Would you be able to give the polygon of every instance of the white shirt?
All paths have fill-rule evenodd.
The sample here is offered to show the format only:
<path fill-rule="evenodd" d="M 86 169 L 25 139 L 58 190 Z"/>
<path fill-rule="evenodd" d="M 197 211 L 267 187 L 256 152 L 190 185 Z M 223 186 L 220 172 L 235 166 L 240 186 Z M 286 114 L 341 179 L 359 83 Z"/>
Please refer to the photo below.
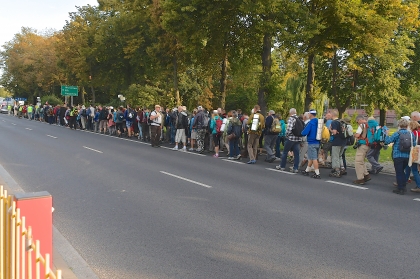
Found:
<path fill-rule="evenodd" d="M 156 126 L 160 126 L 162 122 L 162 113 L 161 115 L 160 112 L 158 117 L 153 119 L 151 125 Z M 155 112 L 154 110 L 151 114 L 151 116 L 156 116 L 157 114 L 156 110 Z"/>

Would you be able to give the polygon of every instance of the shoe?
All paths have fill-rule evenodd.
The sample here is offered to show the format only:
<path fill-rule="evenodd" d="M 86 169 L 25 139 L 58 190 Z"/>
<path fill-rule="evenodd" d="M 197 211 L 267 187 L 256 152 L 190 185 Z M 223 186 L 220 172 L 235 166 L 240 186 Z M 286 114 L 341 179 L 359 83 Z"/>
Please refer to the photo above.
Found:
<path fill-rule="evenodd" d="M 172 150 L 177 151 L 178 149 L 178 147 L 176 145 L 173 149 L 172 147 Z"/>
<path fill-rule="evenodd" d="M 285 171 L 285 168 L 281 168 L 281 167 L 282 166 L 278 165 L 274 167 L 276 168 L 275 169 L 283 171 Z"/>
<path fill-rule="evenodd" d="M 229 157 L 226 159 L 230 160 L 234 160 L 236 158 L 234 157 Z"/>
<path fill-rule="evenodd" d="M 375 174 L 379 174 L 383 169 L 385 167 L 382 166 L 378 168 L 377 168 L 375 172 Z"/>
<path fill-rule="evenodd" d="M 267 160 L 270 164 L 271 163 L 275 161 L 276 157 L 273 157 Z"/>
<path fill-rule="evenodd" d="M 189 151 L 194 151 L 194 148 L 190 148 Z"/>
<path fill-rule="evenodd" d="M 183 148 L 179 150 L 185 152 L 187 151 L 186 147 L 183 147 Z"/>
<path fill-rule="evenodd" d="M 214 158 L 218 158 L 219 156 L 219 154 L 214 154 L 213 156 Z"/>
<path fill-rule="evenodd" d="M 357 180 L 353 181 L 354 184 L 363 185 L 365 184 L 365 180 L 363 179 L 359 179 L 361 180 Z"/>
<path fill-rule="evenodd" d="M 420 193 L 420 188 L 418 187 L 410 189 L 411 193 L 412 192 Z"/>
<path fill-rule="evenodd" d="M 340 172 L 334 171 L 333 173 L 332 171 L 329 175 L 330 177 L 334 177 L 341 178 L 341 176 Z"/>
<path fill-rule="evenodd" d="M 236 156 L 235 159 L 238 160 L 242 157 L 241 156 L 240 154 Z"/>
<path fill-rule="evenodd" d="M 397 182 L 393 182 L 393 186 L 395 187 L 399 187 L 398 186 Z"/>
<path fill-rule="evenodd" d="M 371 180 L 371 179 L 370 175 L 365 175 L 364 178 L 365 183 L 366 182 Z"/>
<path fill-rule="evenodd" d="M 304 170 L 301 171 L 302 175 L 307 176 L 309 176 L 309 172 L 307 172 Z"/>
<path fill-rule="evenodd" d="M 347 171 L 344 169 L 342 170 L 340 170 L 340 175 L 347 175 Z"/>
<path fill-rule="evenodd" d="M 251 160 L 246 163 L 248 164 L 255 164 L 256 162 L 256 160 Z"/>
<path fill-rule="evenodd" d="M 405 194 L 405 191 L 402 189 L 395 189 L 391 192 L 398 194 L 403 195 Z"/>
<path fill-rule="evenodd" d="M 316 179 L 321 179 L 321 176 L 315 173 L 310 177 Z"/>

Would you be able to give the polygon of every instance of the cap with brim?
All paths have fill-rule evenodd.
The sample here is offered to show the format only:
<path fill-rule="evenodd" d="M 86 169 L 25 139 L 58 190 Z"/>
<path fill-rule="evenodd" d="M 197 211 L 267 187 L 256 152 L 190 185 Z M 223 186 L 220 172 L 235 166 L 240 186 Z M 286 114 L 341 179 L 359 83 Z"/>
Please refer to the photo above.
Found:
<path fill-rule="evenodd" d="M 410 117 L 408 116 L 405 116 L 401 117 L 401 119 L 406 119 L 404 120 L 410 121 Z"/>
<path fill-rule="evenodd" d="M 312 109 L 308 111 L 310 112 L 309 113 L 313 115 L 316 115 L 317 111 L 316 113 L 316 110 Z"/>
<path fill-rule="evenodd" d="M 351 118 L 350 117 L 346 117 L 342 120 L 347 124 L 350 124 L 351 122 Z"/>

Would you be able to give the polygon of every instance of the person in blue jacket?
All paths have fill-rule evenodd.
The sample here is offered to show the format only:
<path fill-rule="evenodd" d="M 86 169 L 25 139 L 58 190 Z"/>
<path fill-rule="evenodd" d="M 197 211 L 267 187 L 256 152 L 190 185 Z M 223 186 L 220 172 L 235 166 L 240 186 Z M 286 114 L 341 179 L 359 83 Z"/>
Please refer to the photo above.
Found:
<path fill-rule="evenodd" d="M 308 147 L 307 155 L 308 161 L 307 169 L 302 171 L 302 174 L 308 176 L 312 166 L 315 170 L 315 173 L 310 177 L 317 179 L 321 179 L 318 164 L 318 154 L 320 143 L 320 141 L 316 139 L 317 135 L 318 127 L 318 118 L 316 118 L 316 110 L 309 110 L 309 118 L 310 120 L 300 135 L 307 137 Z"/>

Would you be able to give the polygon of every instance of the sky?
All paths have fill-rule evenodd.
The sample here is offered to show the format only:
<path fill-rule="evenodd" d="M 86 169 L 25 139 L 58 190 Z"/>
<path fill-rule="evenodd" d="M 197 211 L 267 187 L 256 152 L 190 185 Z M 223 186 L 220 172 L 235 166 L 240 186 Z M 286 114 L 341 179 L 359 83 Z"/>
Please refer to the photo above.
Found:
<path fill-rule="evenodd" d="M 15 34 L 20 33 L 21 27 L 29 27 L 41 32 L 50 29 L 61 30 L 69 18 L 68 13 L 76 11 L 75 6 L 84 6 L 88 4 L 97 6 L 97 0 L 0 0 L 1 13 L 0 14 L 0 46 L 4 45 L 7 42 L 12 40 Z"/>

